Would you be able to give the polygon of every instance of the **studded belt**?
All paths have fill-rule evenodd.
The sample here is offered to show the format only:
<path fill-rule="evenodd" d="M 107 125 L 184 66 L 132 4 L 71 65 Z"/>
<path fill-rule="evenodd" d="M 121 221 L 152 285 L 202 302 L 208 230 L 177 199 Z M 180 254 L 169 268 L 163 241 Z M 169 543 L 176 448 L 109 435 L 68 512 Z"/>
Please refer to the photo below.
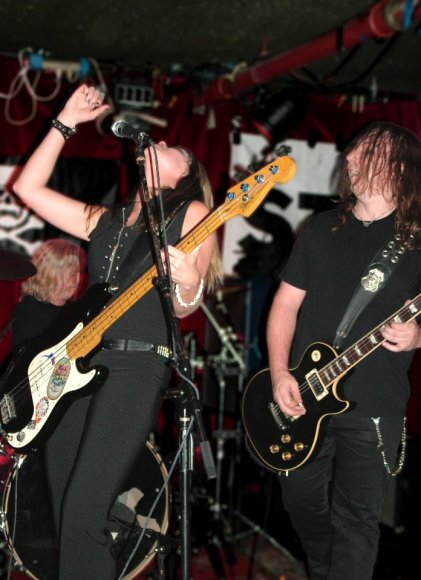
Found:
<path fill-rule="evenodd" d="M 135 351 L 141 351 L 152 352 L 166 358 L 172 358 L 172 349 L 165 345 L 159 345 L 146 342 L 141 340 L 131 339 L 104 339 L 102 343 L 102 348 L 106 350 Z"/>

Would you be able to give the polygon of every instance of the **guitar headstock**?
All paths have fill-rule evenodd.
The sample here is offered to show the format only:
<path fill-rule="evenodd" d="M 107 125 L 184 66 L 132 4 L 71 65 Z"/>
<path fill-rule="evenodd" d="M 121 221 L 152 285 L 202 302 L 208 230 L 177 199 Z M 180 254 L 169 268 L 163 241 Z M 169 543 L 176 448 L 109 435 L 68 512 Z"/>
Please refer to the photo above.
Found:
<path fill-rule="evenodd" d="M 294 177 L 296 170 L 296 164 L 293 158 L 285 155 L 272 161 L 239 183 L 229 189 L 227 196 L 227 202 L 223 205 L 229 212 L 232 208 L 233 215 L 243 215 L 248 218 L 262 202 L 266 195 L 274 185 L 288 182 Z"/>

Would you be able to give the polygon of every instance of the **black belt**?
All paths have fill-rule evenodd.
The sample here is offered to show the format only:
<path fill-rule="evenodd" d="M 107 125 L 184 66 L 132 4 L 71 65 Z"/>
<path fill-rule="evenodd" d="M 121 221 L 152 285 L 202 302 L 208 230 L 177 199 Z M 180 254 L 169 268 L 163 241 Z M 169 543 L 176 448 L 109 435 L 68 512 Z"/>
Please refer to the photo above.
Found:
<path fill-rule="evenodd" d="M 106 350 L 136 351 L 143 351 L 152 352 L 166 358 L 172 358 L 172 350 L 168 346 L 162 345 L 158 345 L 139 340 L 131 339 L 104 339 L 102 343 L 102 348 Z"/>

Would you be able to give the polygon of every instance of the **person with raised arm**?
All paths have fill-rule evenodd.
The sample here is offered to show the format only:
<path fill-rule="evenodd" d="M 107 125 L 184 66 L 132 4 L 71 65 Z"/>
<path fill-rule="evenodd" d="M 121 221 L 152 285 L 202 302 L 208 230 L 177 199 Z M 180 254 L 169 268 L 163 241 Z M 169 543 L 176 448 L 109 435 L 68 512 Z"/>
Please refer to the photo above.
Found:
<path fill-rule="evenodd" d="M 57 579 L 62 580 L 112 580 L 121 572 L 116 565 L 116 542 L 108 528 L 108 516 L 120 486 L 132 468 L 152 429 L 162 395 L 170 380 L 169 360 L 158 347 L 172 347 L 158 289 L 153 287 L 104 332 L 102 347 L 92 358 L 91 365 L 104 365 L 109 371 L 104 384 L 85 397 L 86 404 L 80 405 L 80 416 L 60 431 L 60 423 L 56 428 L 53 449 L 46 448 L 49 484 L 53 492 L 54 513 L 59 539 L 59 559 Z M 150 235 L 145 217 L 145 203 L 152 207 L 155 196 L 162 195 L 169 248 L 169 260 L 174 290 L 171 294 L 176 317 L 185 317 L 199 307 L 205 288 L 213 288 L 221 280 L 221 268 L 215 233 L 210 235 L 189 254 L 175 247 L 176 243 L 206 217 L 213 204 L 210 184 L 204 167 L 188 149 L 169 146 L 163 141 L 145 148 L 145 176 L 150 199 L 145 202 L 142 182 L 132 199 L 114 207 L 91 206 L 50 188 L 48 184 L 57 160 L 67 139 L 72 137 L 81 123 L 93 121 L 107 110 L 98 89 L 82 84 L 72 94 L 52 124 L 51 129 L 29 159 L 14 186 L 16 194 L 42 218 L 61 230 L 88 242 L 89 286 L 102 282 L 117 286 L 124 279 L 116 295 L 145 272 L 154 262 L 151 253 Z M 57 468 L 55 462 L 61 442 L 63 456 Z M 131 267 L 123 268 L 126 256 Z M 130 252 L 135 243 L 135 260 Z"/>

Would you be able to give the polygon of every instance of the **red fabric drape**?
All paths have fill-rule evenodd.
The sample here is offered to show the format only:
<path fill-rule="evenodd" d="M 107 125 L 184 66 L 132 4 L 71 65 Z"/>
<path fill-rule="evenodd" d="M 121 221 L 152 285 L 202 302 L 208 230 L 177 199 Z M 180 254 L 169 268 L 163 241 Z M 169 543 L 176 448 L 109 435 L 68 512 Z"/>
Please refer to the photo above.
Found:
<path fill-rule="evenodd" d="M 295 138 L 307 140 L 317 129 L 319 133 L 319 141 L 326 142 L 336 142 L 339 136 L 346 143 L 360 130 L 369 123 L 376 121 L 384 121 L 396 123 L 410 129 L 421 138 L 421 102 L 409 99 L 391 100 L 379 100 L 373 103 L 359 97 L 335 95 L 336 96 L 312 96 L 309 101 L 309 105 L 293 135 Z"/>
<path fill-rule="evenodd" d="M 25 156 L 34 148 L 44 133 L 49 128 L 51 120 L 55 114 L 57 114 L 70 91 L 75 89 L 76 85 L 70 85 L 67 81 L 62 80 L 60 89 L 54 99 L 46 101 L 41 100 L 36 103 L 36 114 L 31 121 L 20 124 L 31 115 L 33 101 L 27 89 L 22 87 L 12 99 L 0 99 L 0 157 L 6 157 Z M 79 126 L 76 136 L 66 144 L 63 154 L 67 156 L 80 157 L 97 157 L 109 159 L 118 159 L 121 154 L 121 142 L 110 135 L 100 135 L 93 124 Z M 0 57 L 0 65 L 2 72 L 0 83 L 0 93 L 9 95 L 12 81 L 19 72 L 18 62 L 14 59 Z M 55 74 L 51 73 L 42 73 L 40 80 L 35 88 L 36 94 L 44 98 L 52 94 L 56 86 Z M 8 115 L 17 125 L 8 121 L 6 114 L 8 109 Z M 29 76 L 33 80 L 35 74 L 30 72 Z M 11 102 L 7 109 L 7 101 Z"/>

